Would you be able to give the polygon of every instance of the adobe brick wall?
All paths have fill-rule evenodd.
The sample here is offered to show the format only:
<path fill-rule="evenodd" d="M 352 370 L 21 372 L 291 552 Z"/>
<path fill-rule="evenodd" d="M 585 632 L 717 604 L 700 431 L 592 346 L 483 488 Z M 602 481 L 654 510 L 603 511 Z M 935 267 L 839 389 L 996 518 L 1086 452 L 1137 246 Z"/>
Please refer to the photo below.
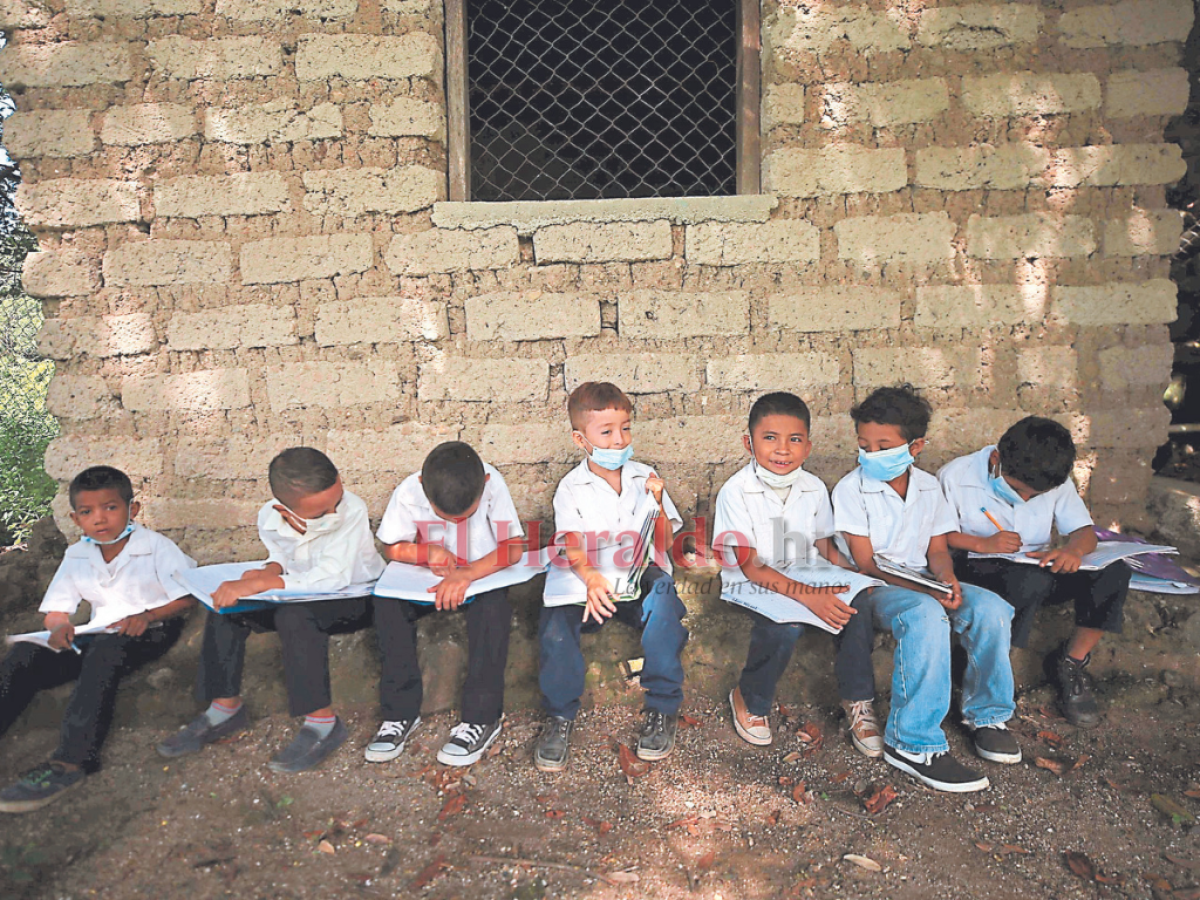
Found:
<path fill-rule="evenodd" d="M 524 517 L 548 518 L 553 486 L 574 460 L 562 412 L 567 391 L 586 378 L 612 377 L 636 397 L 638 456 L 657 465 L 686 513 L 708 513 L 715 490 L 742 462 L 739 434 L 754 395 L 782 387 L 805 395 L 815 411 L 813 470 L 832 482 L 852 465 L 854 440 L 845 410 L 874 386 L 906 378 L 926 388 L 938 408 L 925 463 L 931 467 L 991 440 L 1023 413 L 1051 414 L 1070 426 L 1084 450 L 1077 473 L 1102 523 L 1141 521 L 1154 449 L 1164 439 L 1174 294 L 1166 262 L 1181 227 L 1163 192 L 1185 171 L 1177 146 L 1162 143 L 1163 128 L 1189 99 L 1180 53 L 1194 20 L 1188 0 L 958 4 L 764 2 L 763 199 L 701 201 L 523 205 L 509 216 L 447 203 L 441 2 L 426 0 L 0 0 L 0 24 L 10 36 L 0 76 L 19 104 L 4 136 L 25 177 L 18 204 L 43 247 L 26 265 L 25 285 L 47 305 L 42 349 L 59 363 L 48 401 L 64 427 L 46 457 L 56 479 L 100 460 L 127 468 L 146 500 L 146 518 L 203 561 L 256 554 L 251 513 L 266 495 L 265 463 L 279 448 L 302 441 L 326 449 L 378 517 L 392 488 L 437 441 L 464 438 L 504 471 Z"/>

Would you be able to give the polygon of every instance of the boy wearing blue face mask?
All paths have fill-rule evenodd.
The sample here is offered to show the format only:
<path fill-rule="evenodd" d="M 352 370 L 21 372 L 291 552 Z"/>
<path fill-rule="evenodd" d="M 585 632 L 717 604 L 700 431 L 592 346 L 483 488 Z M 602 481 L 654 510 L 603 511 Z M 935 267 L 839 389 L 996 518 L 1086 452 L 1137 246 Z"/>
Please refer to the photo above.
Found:
<path fill-rule="evenodd" d="M 891 705 L 885 731 L 884 761 L 938 790 L 963 793 L 988 788 L 989 779 L 952 758 L 941 724 L 949 710 L 951 692 L 950 633 L 953 628 L 968 651 L 968 668 L 964 681 L 962 711 L 965 724 L 972 730 L 975 750 L 985 760 L 1014 764 L 1022 759 L 1019 746 L 1005 725 L 1015 710 L 1009 647 L 1012 608 L 994 593 L 956 580 L 945 536 L 958 528 L 935 477 L 912 465 L 923 448 L 932 409 L 911 385 L 877 389 L 851 411 L 859 443 L 859 466 L 840 481 L 833 491 L 835 525 L 859 571 L 888 583 L 871 590 L 870 602 L 876 623 L 896 637 Z M 893 563 L 922 571 L 950 587 L 948 595 L 881 572 L 874 562 L 877 554 Z"/>
<path fill-rule="evenodd" d="M 964 552 L 956 554 L 956 573 L 1002 595 L 1015 609 L 1011 644 L 1026 647 L 1036 613 L 1043 604 L 1074 603 L 1075 628 L 1067 643 L 1047 659 L 1047 668 L 1059 687 L 1062 711 L 1071 724 L 1085 728 L 1096 726 L 1102 719 L 1086 669 L 1091 653 L 1105 632 L 1120 632 L 1131 571 L 1119 561 L 1099 571 L 1079 571 L 1081 557 L 1095 549 L 1097 541 L 1090 515 L 1070 478 L 1077 451 L 1067 429 L 1050 419 L 1030 415 L 1010 427 L 996 444 L 948 463 L 938 474 L 944 494 L 958 516 L 958 531 L 947 536 L 950 548 L 977 553 L 1025 553 L 1041 562 L 1037 566 L 996 559 L 969 559 Z M 1050 550 L 1052 525 L 1066 540 L 1063 546 Z"/>
<path fill-rule="evenodd" d="M 640 680 L 646 694 L 643 724 L 638 735 L 637 756 L 650 761 L 665 758 L 673 748 L 683 693 L 683 669 L 680 657 L 689 635 L 681 620 L 687 612 L 674 587 L 669 556 L 671 536 L 683 523 L 661 480 L 650 467 L 632 460 L 631 402 L 619 388 L 608 382 L 587 382 L 574 389 L 567 403 L 573 441 L 586 458 L 560 481 L 554 499 L 556 539 L 572 569 L 586 586 L 586 602 L 581 614 L 579 605 L 543 606 L 539 627 L 540 657 L 539 681 L 548 718 L 535 750 L 535 764 L 541 771 L 561 771 L 567 766 L 570 736 L 584 687 L 585 665 L 580 646 L 581 631 L 594 632 L 612 617 L 641 631 L 644 662 Z M 588 556 L 640 531 L 642 523 L 635 518 L 646 494 L 652 495 L 659 512 L 653 532 L 654 561 L 642 575 L 638 600 L 615 603 L 613 586 L 590 562 Z"/>
<path fill-rule="evenodd" d="M 279 751 L 268 764 L 273 771 L 288 773 L 314 768 L 347 738 L 347 729 L 331 708 L 328 650 L 329 634 L 356 630 L 367 624 L 369 613 L 366 597 L 277 604 L 260 611 L 226 614 L 208 611 L 196 687 L 197 699 L 209 707 L 185 727 L 159 744 L 158 753 L 171 758 L 198 752 L 205 745 L 245 729 L 249 722 L 240 696 L 245 644 L 250 632 L 276 631 L 280 634 L 290 715 L 306 717 L 303 726 L 290 744 Z M 344 489 L 337 469 L 325 454 L 310 447 L 285 449 L 271 461 L 268 476 L 274 499 L 262 506 L 257 519 L 259 534 L 269 554 L 266 564 L 218 587 L 212 596 L 217 608 L 231 607 L 244 598 L 267 590 L 283 589 L 323 593 L 377 580 L 386 565 L 374 545 L 364 501 Z"/>

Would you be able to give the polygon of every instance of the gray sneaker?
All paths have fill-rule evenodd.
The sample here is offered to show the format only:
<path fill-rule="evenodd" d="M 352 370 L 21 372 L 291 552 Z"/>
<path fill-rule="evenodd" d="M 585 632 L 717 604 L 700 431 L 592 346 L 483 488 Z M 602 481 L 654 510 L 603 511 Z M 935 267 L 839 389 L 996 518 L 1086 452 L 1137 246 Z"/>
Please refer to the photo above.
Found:
<path fill-rule="evenodd" d="M 640 730 L 636 753 L 640 759 L 648 761 L 661 760 L 670 754 L 675 742 L 678 720 L 677 715 L 669 715 L 653 709 L 647 709 L 643 711 L 644 719 Z"/>
<path fill-rule="evenodd" d="M 248 716 L 244 705 L 232 717 L 217 725 L 212 725 L 206 715 L 202 713 L 178 731 L 158 744 L 155 749 L 162 757 L 173 758 L 197 753 L 206 745 L 240 732 L 248 728 Z"/>
<path fill-rule="evenodd" d="M 87 776 L 81 769 L 71 769 L 59 762 L 51 760 L 24 773 L 18 781 L 0 791 L 0 812 L 13 813 L 24 813 L 39 809 L 53 802 L 69 791 L 81 785 Z"/>
<path fill-rule="evenodd" d="M 290 744 L 282 749 L 269 761 L 268 766 L 272 771 L 279 773 L 295 773 L 313 768 L 322 762 L 345 741 L 348 735 L 348 730 L 339 716 L 335 721 L 332 731 L 325 738 L 320 738 L 314 729 L 303 726 Z"/>
<path fill-rule="evenodd" d="M 569 754 L 569 742 L 574 723 L 572 719 L 552 715 L 547 720 L 535 749 L 534 760 L 537 769 L 548 772 L 557 772 L 566 769 Z"/>

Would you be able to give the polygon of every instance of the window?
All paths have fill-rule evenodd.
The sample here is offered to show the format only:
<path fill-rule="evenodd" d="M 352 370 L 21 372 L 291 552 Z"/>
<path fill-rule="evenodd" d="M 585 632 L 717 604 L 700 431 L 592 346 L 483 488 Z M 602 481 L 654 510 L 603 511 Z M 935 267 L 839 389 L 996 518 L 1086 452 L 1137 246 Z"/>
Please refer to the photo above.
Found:
<path fill-rule="evenodd" d="M 447 71 L 451 199 L 484 201 L 713 196 L 758 192 L 759 16 L 755 0 L 447 0 Z"/>

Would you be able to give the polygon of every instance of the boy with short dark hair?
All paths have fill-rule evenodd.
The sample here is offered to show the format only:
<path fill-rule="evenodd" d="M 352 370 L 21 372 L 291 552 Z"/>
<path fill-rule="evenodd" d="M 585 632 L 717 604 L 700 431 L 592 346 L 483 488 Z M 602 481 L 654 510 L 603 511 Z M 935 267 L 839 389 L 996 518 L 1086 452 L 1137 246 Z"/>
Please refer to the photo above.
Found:
<path fill-rule="evenodd" d="M 274 604 L 263 610 L 229 614 L 208 611 L 196 687 L 197 698 L 209 707 L 181 730 L 158 744 L 160 755 L 175 757 L 197 752 L 207 744 L 245 729 L 249 722 L 240 695 L 246 639 L 251 632 L 278 631 L 281 640 L 290 715 L 305 717 L 304 724 L 291 743 L 278 752 L 267 765 L 275 772 L 290 773 L 310 769 L 324 760 L 346 739 L 347 729 L 331 708 L 328 648 L 330 634 L 356 630 L 366 624 L 369 612 L 365 597 Z M 271 589 L 330 592 L 377 580 L 385 567 L 371 537 L 366 504 L 344 488 L 336 467 L 323 452 L 304 446 L 281 451 L 271 462 L 268 475 L 274 499 L 262 506 L 257 519 L 259 534 L 269 554 L 265 564 L 219 586 L 212 596 L 217 608 L 231 607 L 243 598 Z"/>
<path fill-rule="evenodd" d="M 948 535 L 949 546 L 956 549 L 955 572 L 1004 597 L 1015 609 L 1012 631 L 1012 645 L 1026 647 L 1036 614 L 1043 604 L 1074 603 L 1075 627 L 1068 641 L 1047 659 L 1047 669 L 1059 688 L 1062 711 L 1071 724 L 1088 729 L 1100 723 L 1101 715 L 1086 668 L 1092 652 L 1105 632 L 1120 633 L 1131 572 L 1120 560 L 1099 571 L 1079 571 L 1081 558 L 1097 547 L 1092 518 L 1069 477 L 1077 454 L 1069 430 L 1053 420 L 1030 415 L 1010 427 L 996 444 L 947 463 L 937 475 L 946 498 L 957 514 L 958 530 Z M 1037 566 L 1002 559 L 968 559 L 967 553 L 1025 553 L 1041 561 Z M 1066 540 L 1062 547 L 1050 550 L 1052 525 Z"/>
<path fill-rule="evenodd" d="M 569 396 L 568 409 L 573 441 L 586 458 L 562 479 L 554 495 L 556 543 L 561 542 L 565 558 L 586 589 L 586 600 L 581 617 L 579 605 L 543 606 L 539 627 L 540 659 L 539 682 L 548 719 L 534 751 L 535 765 L 542 771 L 559 772 L 567 766 L 570 737 L 584 687 L 585 666 L 580 644 L 581 631 L 595 632 L 612 617 L 640 630 L 644 659 L 640 682 L 647 693 L 636 753 L 642 760 L 663 760 L 674 748 L 684 675 L 680 657 L 689 635 L 682 622 L 686 612 L 670 573 L 670 536 L 683 525 L 662 481 L 650 467 L 632 460 L 632 402 L 619 388 L 609 382 L 585 382 Z M 637 534 L 644 523 L 635 519 L 647 493 L 659 507 L 653 533 L 654 558 L 667 567 L 650 564 L 640 578 L 637 600 L 615 603 L 614 585 L 593 565 L 595 554 L 620 543 L 623 535 Z"/>
<path fill-rule="evenodd" d="M 524 545 L 522 525 L 502 475 L 464 442 L 443 443 L 428 454 L 420 472 L 410 476 L 394 490 L 377 532 L 389 560 L 427 567 L 443 579 L 432 589 L 432 604 L 380 597 L 374 599 L 375 623 L 382 661 L 380 692 L 384 720 L 365 752 L 367 761 L 382 762 L 397 758 L 421 721 L 422 676 L 417 653 L 417 621 L 435 611 L 464 611 L 468 636 L 468 670 L 463 688 L 461 719 L 436 757 L 444 765 L 467 766 L 477 762 L 502 732 L 504 684 L 511 620 L 507 588 L 500 588 L 465 598 L 471 583 L 519 562 Z"/>
<path fill-rule="evenodd" d="M 53 802 L 99 768 L 99 754 L 112 720 L 119 682 L 125 675 L 163 656 L 179 639 L 185 614 L 196 601 L 172 576 L 195 565 L 171 540 L 134 522 L 141 505 L 133 500 L 133 486 L 123 471 L 104 465 L 83 470 L 69 483 L 70 517 L 83 533 L 82 539 L 69 547 L 40 605 L 51 649 L 27 642 L 16 643 L 0 665 L 0 736 L 6 732 L 38 691 L 72 681 L 76 682 L 63 719 L 59 745 L 48 761 L 26 772 L 17 782 L 0 791 L 0 812 L 29 812 Z M 111 625 L 111 632 L 76 637 L 70 618 L 83 600 L 91 604 L 91 625 Z"/>
<path fill-rule="evenodd" d="M 834 518 L 828 490 L 821 480 L 802 469 L 813 447 L 809 434 L 811 418 L 806 403 L 791 393 L 775 392 L 763 395 L 752 404 L 744 445 L 751 457 L 749 464 L 726 481 L 717 497 L 714 523 L 715 549 L 722 554 L 722 598 L 735 602 L 740 593 L 766 589 L 806 606 L 832 629 L 846 628 L 859 611 L 840 598 L 847 586 L 815 587 L 783 574 L 794 566 L 843 566 L 848 564 L 833 542 Z M 778 681 L 785 670 L 804 625 L 794 622 L 778 622 L 753 610 L 745 610 L 753 621 L 746 663 L 729 698 L 736 732 L 749 743 L 764 747 L 772 742 L 769 717 Z M 848 706 L 853 741 L 869 755 L 882 756 L 882 737 L 871 706 L 872 693 L 864 703 Z M 870 666 L 870 629 L 867 625 L 866 665 Z"/>
<path fill-rule="evenodd" d="M 1013 763 L 1021 761 L 1020 748 L 1005 725 L 1015 711 L 1012 674 L 1008 653 L 1012 608 L 994 593 L 956 580 L 945 537 L 958 526 L 934 477 L 912 465 L 924 446 L 932 409 L 911 385 L 879 388 L 851 410 L 859 445 L 859 466 L 840 481 L 833 491 L 835 524 L 860 572 L 887 582 L 871 591 L 870 602 L 876 622 L 896 637 L 891 705 L 885 731 L 884 761 L 935 789 L 957 793 L 988 788 L 988 779 L 951 758 L 941 723 L 949 710 L 951 692 L 950 635 L 952 627 L 969 652 L 961 709 L 965 724 L 972 730 L 976 752 L 989 761 Z M 899 566 L 920 571 L 951 588 L 948 594 L 881 571 L 875 561 L 876 554 Z"/>

